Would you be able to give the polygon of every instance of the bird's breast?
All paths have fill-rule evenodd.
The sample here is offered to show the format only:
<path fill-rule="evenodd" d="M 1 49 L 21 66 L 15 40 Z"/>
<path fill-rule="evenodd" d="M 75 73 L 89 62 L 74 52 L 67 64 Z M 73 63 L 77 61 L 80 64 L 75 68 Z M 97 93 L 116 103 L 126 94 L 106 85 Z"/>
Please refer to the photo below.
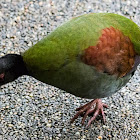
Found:
<path fill-rule="evenodd" d="M 111 95 L 117 91 L 128 82 L 131 76 L 131 75 L 126 76 L 122 78 L 119 78 L 115 76 L 100 72 L 93 67 L 85 64 L 84 63 L 75 61 L 76 62 L 72 62 L 62 68 L 58 71 L 51 72 L 47 71 L 37 72 L 37 75 L 32 75 L 36 78 L 41 81 L 59 88 L 64 90 L 74 95 L 79 97 L 92 99 L 93 98 L 99 98 L 106 97 Z"/>

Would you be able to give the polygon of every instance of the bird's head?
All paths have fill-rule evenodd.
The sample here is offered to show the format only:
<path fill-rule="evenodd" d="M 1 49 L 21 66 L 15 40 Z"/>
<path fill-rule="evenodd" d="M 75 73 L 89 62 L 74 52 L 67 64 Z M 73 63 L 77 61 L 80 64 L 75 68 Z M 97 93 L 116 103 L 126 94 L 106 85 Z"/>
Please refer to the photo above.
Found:
<path fill-rule="evenodd" d="M 13 54 L 9 54 L 7 55 L 6 55 L 0 58 L 0 86 L 13 81 L 20 76 L 27 73 L 25 72 L 27 71 L 25 66 L 21 55 Z"/>

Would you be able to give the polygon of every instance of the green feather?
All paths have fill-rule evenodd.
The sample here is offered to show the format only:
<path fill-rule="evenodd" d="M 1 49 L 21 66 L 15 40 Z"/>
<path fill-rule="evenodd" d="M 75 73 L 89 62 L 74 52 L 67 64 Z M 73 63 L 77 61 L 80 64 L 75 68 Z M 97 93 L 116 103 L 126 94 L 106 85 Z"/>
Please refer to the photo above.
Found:
<path fill-rule="evenodd" d="M 38 68 L 44 70 L 49 70 L 51 69 L 56 70 L 63 65 L 69 61 L 71 61 L 76 58 L 77 55 L 81 54 L 84 49 L 90 46 L 92 46 L 96 45 L 99 38 L 101 34 L 101 30 L 108 27 L 112 26 L 118 29 L 131 39 L 132 42 L 137 53 L 140 54 L 140 28 L 132 21 L 131 20 L 119 15 L 113 14 L 105 14 L 99 13 L 97 14 L 90 14 L 84 15 L 74 18 L 66 23 L 59 27 L 49 35 L 25 52 L 23 56 L 26 64 L 32 69 L 33 68 Z"/>
<path fill-rule="evenodd" d="M 122 16 L 116 14 L 106 13 L 100 13 L 96 14 L 88 14 L 77 17 L 70 20 L 59 27 L 45 38 L 40 41 L 29 49 L 23 54 L 23 58 L 29 72 L 33 76 L 39 80 L 58 87 L 74 94 L 80 94 L 81 89 L 78 90 L 78 86 L 82 86 L 80 84 L 73 86 L 73 91 L 67 88 L 71 85 L 67 85 L 72 83 L 76 78 L 75 82 L 81 82 L 78 80 L 84 81 L 83 86 L 86 86 L 85 82 L 89 83 L 88 79 L 84 80 L 84 75 L 88 75 L 89 80 L 92 76 L 94 77 L 95 70 L 93 72 L 84 70 L 87 65 L 82 68 L 80 66 L 81 62 L 79 58 L 82 53 L 84 49 L 88 48 L 90 46 L 94 46 L 97 44 L 98 40 L 101 35 L 101 30 L 111 26 L 120 30 L 124 35 L 128 36 L 134 45 L 136 53 L 140 54 L 140 28 L 132 21 Z M 116 84 L 115 89 L 110 92 L 112 93 L 119 89 L 123 85 L 119 83 L 121 83 L 122 79 L 120 77 L 117 81 L 115 77 L 113 84 Z M 129 78 L 127 76 L 124 83 L 128 82 Z M 89 65 L 87 69 L 94 69 Z M 111 83 L 107 83 L 110 85 L 110 89 L 112 85 Z M 95 81 L 95 79 L 92 79 L 91 82 Z M 108 80 L 111 78 L 107 78 Z"/>

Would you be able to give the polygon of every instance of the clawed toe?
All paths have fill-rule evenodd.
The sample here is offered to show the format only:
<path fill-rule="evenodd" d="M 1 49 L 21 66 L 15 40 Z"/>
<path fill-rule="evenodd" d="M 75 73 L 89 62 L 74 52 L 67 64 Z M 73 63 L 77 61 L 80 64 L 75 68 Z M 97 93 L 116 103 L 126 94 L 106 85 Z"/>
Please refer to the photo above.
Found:
<path fill-rule="evenodd" d="M 103 107 L 107 108 L 108 106 L 106 104 L 102 103 L 103 102 L 99 99 L 94 99 L 96 100 L 93 100 L 87 104 L 84 105 L 76 109 L 76 111 L 78 111 L 75 116 L 71 119 L 71 123 L 73 123 L 75 120 L 76 118 L 77 120 L 78 116 L 83 116 L 83 118 L 81 124 L 83 125 L 87 117 L 88 116 L 92 114 L 93 114 L 87 125 L 88 128 L 92 122 L 96 119 L 98 115 L 102 115 L 104 124 L 105 122 L 105 115 L 103 109 Z"/>

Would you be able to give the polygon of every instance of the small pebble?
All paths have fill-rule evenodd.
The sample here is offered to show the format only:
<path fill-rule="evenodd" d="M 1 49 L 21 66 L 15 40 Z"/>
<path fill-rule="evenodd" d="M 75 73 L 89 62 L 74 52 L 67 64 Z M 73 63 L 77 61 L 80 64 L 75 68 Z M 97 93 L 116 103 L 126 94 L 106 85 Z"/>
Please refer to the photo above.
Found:
<path fill-rule="evenodd" d="M 102 139 L 102 136 L 98 136 L 98 139 Z"/>
<path fill-rule="evenodd" d="M 80 133 L 78 132 L 76 132 L 75 135 L 80 136 Z"/>

